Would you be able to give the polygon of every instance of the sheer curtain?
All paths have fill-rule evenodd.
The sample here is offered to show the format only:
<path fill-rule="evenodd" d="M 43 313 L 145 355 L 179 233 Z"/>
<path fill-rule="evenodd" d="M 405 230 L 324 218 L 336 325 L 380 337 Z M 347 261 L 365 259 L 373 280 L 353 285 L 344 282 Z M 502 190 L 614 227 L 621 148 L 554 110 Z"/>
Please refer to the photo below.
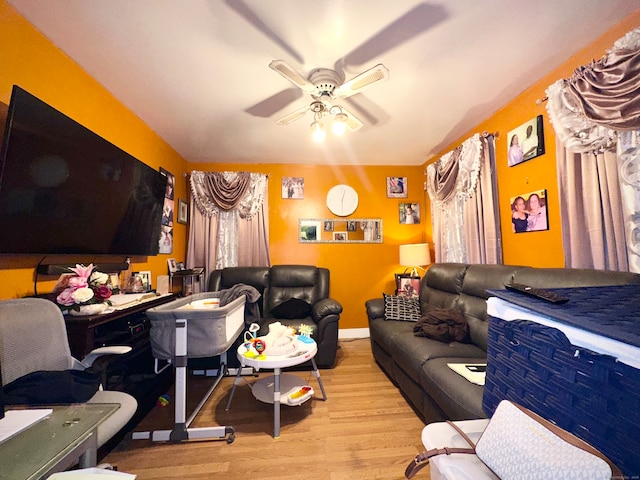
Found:
<path fill-rule="evenodd" d="M 495 162 L 494 149 L 494 137 L 490 135 L 481 137 L 477 133 L 454 150 L 445 154 L 435 162 L 427 167 L 427 189 L 431 203 L 431 211 L 436 262 L 502 263 L 499 221 L 497 210 L 497 194 L 493 172 Z"/>
<path fill-rule="evenodd" d="M 187 263 L 191 266 L 205 266 L 207 272 L 230 266 L 270 266 L 268 241 L 269 235 L 268 206 L 268 177 L 263 174 L 244 172 L 206 172 L 192 171 L 190 178 L 191 193 L 190 210 L 190 225 L 187 249 Z"/>
<path fill-rule="evenodd" d="M 565 262 L 566 267 L 603 269 L 640 272 L 640 154 L 638 139 L 640 126 L 640 29 L 634 29 L 622 38 L 600 59 L 577 69 L 570 78 L 559 80 L 547 88 L 547 110 L 558 139 L 556 152 Z"/>

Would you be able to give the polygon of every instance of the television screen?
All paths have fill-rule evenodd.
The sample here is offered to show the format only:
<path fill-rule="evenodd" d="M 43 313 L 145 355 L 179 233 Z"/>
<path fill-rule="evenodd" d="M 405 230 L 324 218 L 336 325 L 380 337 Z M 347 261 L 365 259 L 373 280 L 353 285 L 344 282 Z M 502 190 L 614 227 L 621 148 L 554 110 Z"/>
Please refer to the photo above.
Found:
<path fill-rule="evenodd" d="M 2 149 L 0 153 L 0 254 L 83 254 L 154 255 L 158 253 L 162 209 L 167 177 L 140 161 L 19 87 L 14 86 L 8 112 Z"/>

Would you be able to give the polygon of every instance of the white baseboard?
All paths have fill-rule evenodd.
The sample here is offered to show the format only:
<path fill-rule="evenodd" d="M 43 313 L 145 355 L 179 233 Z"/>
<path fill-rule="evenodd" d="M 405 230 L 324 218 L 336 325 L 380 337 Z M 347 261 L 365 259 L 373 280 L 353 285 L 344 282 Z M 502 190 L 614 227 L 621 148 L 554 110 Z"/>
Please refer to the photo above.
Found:
<path fill-rule="evenodd" d="M 353 328 L 351 329 L 339 329 L 339 339 L 348 339 L 365 338 L 369 338 L 370 334 L 369 332 L 369 328 Z"/>

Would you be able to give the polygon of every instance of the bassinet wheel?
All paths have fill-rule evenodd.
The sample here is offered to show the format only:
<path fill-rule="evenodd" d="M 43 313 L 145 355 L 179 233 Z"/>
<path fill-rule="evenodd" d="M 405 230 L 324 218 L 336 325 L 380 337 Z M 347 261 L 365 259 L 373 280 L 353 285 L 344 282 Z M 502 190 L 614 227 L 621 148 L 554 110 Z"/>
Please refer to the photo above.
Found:
<path fill-rule="evenodd" d="M 231 433 L 228 437 L 226 441 L 229 444 L 233 443 L 233 442 L 235 439 L 235 434 L 233 433 Z"/>

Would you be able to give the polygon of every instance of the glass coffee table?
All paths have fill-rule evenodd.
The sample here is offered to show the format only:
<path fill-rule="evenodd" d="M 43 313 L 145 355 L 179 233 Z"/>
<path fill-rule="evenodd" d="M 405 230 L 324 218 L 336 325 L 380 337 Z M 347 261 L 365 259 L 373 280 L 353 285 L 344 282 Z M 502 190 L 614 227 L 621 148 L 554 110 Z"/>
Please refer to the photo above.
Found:
<path fill-rule="evenodd" d="M 281 392 L 288 392 L 298 387 L 302 388 L 307 385 L 302 379 L 294 375 L 282 375 L 282 369 L 302 364 L 308 361 L 312 363 L 312 373 L 316 378 L 322 394 L 322 399 L 326 402 L 327 396 L 314 358 L 317 352 L 317 344 L 312 338 L 304 341 L 298 340 L 298 349 L 286 355 L 252 355 L 244 344 L 239 346 L 237 350 L 237 356 L 241 364 L 236 377 L 226 408 L 228 411 L 237 386 L 241 381 L 241 375 L 243 367 L 251 367 L 258 371 L 262 369 L 274 369 L 274 375 L 259 379 L 251 386 L 254 396 L 261 401 L 274 404 L 274 438 L 278 438 L 280 434 L 280 420 Z"/>

